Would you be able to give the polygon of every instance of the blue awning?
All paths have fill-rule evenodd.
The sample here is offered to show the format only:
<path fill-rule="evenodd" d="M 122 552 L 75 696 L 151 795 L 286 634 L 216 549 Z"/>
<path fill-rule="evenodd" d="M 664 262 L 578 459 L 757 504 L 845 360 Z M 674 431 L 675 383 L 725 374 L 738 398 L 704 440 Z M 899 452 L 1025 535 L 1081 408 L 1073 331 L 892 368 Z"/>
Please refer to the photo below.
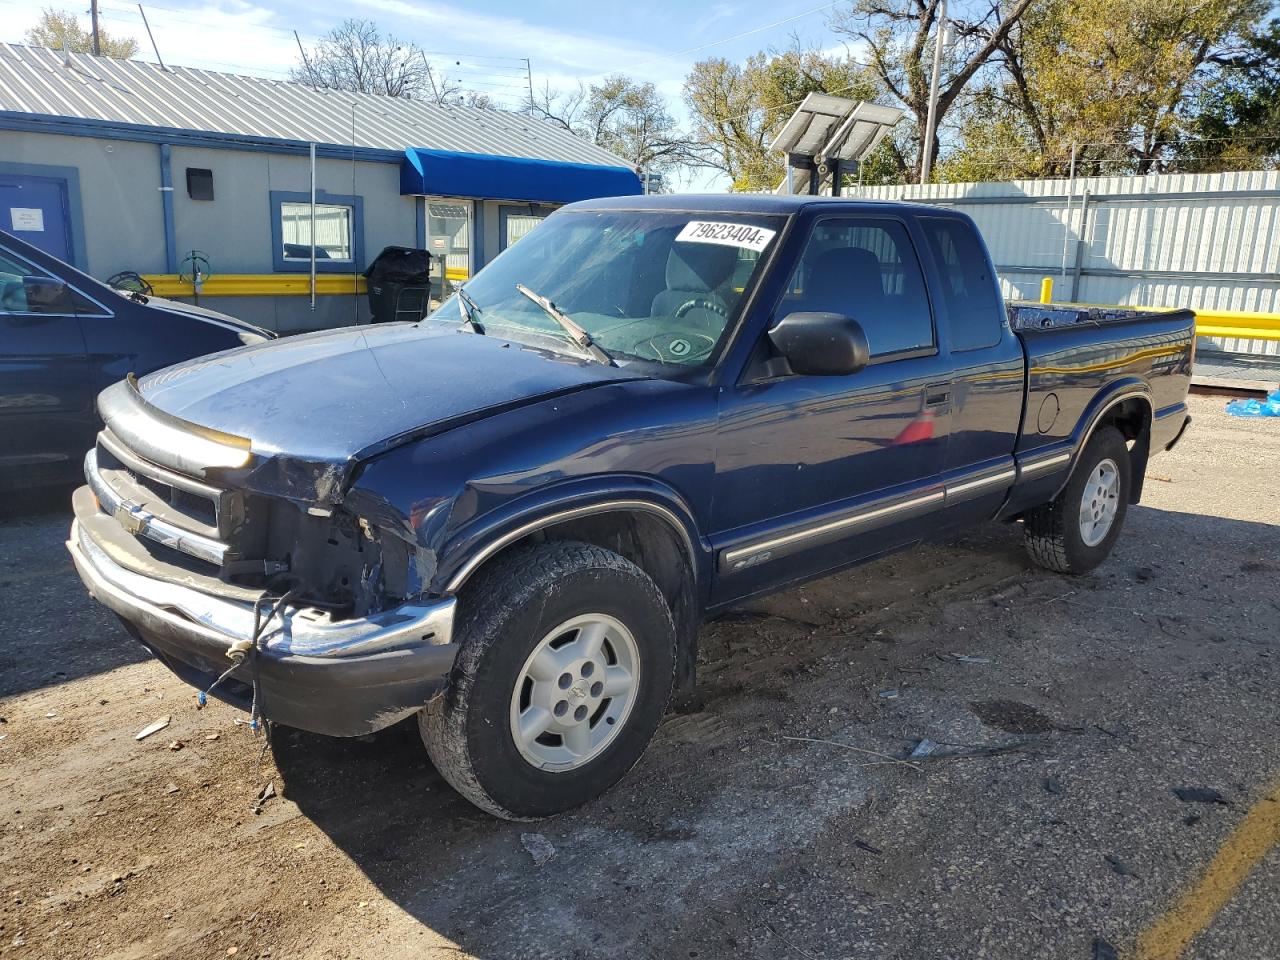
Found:
<path fill-rule="evenodd" d="M 565 203 L 594 198 L 641 194 L 642 190 L 638 175 L 628 167 L 552 161 L 415 148 L 408 148 L 401 169 L 401 194 L 461 197 L 551 203 Z"/>

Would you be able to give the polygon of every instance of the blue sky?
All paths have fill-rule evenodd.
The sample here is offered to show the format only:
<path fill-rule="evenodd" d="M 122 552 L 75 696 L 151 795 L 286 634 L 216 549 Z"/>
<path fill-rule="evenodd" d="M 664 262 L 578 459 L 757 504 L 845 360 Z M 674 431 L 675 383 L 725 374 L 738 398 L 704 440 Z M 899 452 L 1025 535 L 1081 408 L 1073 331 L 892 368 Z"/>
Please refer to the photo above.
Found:
<path fill-rule="evenodd" d="M 503 0 L 483 4 L 408 0 L 349 0 L 329 6 L 286 0 L 162 0 L 143 4 L 165 62 L 282 78 L 298 58 L 292 31 L 296 29 L 307 44 L 346 17 L 364 17 L 429 52 L 434 65 L 466 84 L 509 104 L 528 94 L 521 57 L 530 59 L 534 85 L 563 89 L 619 71 L 656 84 L 682 120 L 681 83 L 694 61 L 714 55 L 739 60 L 762 48 L 787 45 L 793 32 L 822 47 L 839 47 L 839 40 L 826 26 L 832 11 L 845 4 L 809 0 L 780 0 L 772 4 L 659 0 L 638 3 L 574 1 L 534 3 Z M 136 5 L 128 0 L 99 0 L 103 26 L 111 33 L 136 37 L 142 59 L 154 60 Z M 44 6 L 64 7 L 60 0 L 0 0 L 0 39 L 19 43 Z M 714 177 L 696 177 L 685 187 L 718 186 Z M 79 10 L 86 0 L 72 0 L 64 6 Z"/>

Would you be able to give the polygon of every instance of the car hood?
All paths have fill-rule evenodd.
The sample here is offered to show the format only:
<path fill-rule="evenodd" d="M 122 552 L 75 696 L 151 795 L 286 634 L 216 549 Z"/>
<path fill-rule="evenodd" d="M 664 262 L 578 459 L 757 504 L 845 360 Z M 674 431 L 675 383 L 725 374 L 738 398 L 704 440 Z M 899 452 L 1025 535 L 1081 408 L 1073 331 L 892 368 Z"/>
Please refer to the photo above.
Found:
<path fill-rule="evenodd" d="M 251 343 L 274 339 L 276 335 L 272 332 L 220 312 L 179 301 L 148 295 L 146 299 L 147 306 L 170 313 L 177 314 L 228 328 L 242 334 L 248 334 L 252 337 L 245 342 Z"/>
<path fill-rule="evenodd" d="M 355 464 L 400 444 L 524 404 L 605 383 L 637 378 L 625 370 L 433 323 L 353 327 L 278 340 L 176 365 L 142 378 L 138 387 L 144 402 L 176 418 L 250 440 L 254 462 L 239 479 L 247 488 L 309 502 L 339 500 Z"/>

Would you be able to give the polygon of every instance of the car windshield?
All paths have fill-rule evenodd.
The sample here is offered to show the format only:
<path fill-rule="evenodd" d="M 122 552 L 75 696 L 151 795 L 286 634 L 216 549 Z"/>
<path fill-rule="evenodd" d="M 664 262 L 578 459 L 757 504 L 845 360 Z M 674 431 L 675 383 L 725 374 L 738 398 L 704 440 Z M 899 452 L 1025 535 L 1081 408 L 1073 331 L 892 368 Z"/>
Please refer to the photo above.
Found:
<path fill-rule="evenodd" d="M 760 262 L 781 226 L 782 218 L 666 211 L 566 211 L 551 217 L 502 254 L 465 286 L 467 314 L 489 335 L 563 343 L 566 350 L 582 352 L 549 311 L 519 290 L 518 285 L 552 304 L 618 364 L 644 362 L 693 367 L 708 365 L 756 276 Z M 434 312 L 427 322 L 460 323 L 463 313 L 455 293 Z"/>

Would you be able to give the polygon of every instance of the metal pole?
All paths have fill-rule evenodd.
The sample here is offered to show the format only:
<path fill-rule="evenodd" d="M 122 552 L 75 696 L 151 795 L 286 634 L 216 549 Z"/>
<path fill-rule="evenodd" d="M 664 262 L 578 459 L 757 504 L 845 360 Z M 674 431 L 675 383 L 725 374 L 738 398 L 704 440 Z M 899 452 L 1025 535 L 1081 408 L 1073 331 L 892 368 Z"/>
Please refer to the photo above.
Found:
<path fill-rule="evenodd" d="M 534 94 L 532 82 L 531 67 L 531 62 L 529 58 L 525 58 L 529 95 L 529 99 L 530 115 L 533 116 L 535 111 L 534 102 Z"/>
<path fill-rule="evenodd" d="M 937 105 L 939 93 L 942 54 L 946 38 L 946 25 L 947 9 L 946 0 L 940 0 L 938 24 L 935 33 L 934 53 L 926 127 L 923 146 L 920 184 L 929 182 L 932 171 L 932 154 L 937 122 Z"/>
<path fill-rule="evenodd" d="M 1064 235 L 1060 276 L 1065 278 L 1067 270 L 1067 262 L 1069 241 L 1071 230 L 1071 213 L 1074 188 L 1077 147 L 1073 141 L 1071 149 L 1069 172 L 1069 181 L 1066 208 L 1064 212 Z"/>
<path fill-rule="evenodd" d="M 1089 199 L 1091 194 L 1087 188 L 1082 193 L 1080 234 L 1076 242 L 1076 252 L 1070 299 L 1072 303 L 1079 302 L 1081 281 L 1084 268 L 1085 247 L 1086 243 L 1084 235 L 1088 228 Z"/>
<path fill-rule="evenodd" d="M 141 3 L 137 4 L 146 30 L 154 52 L 160 65 L 163 70 L 167 69 L 160 54 L 146 16 L 145 11 Z"/>
<path fill-rule="evenodd" d="M 98 0 L 91 0 L 91 19 L 92 41 L 92 52 L 95 57 L 101 57 L 101 52 L 98 5 Z"/>
<path fill-rule="evenodd" d="M 317 77 L 312 69 L 304 47 L 296 30 L 293 33 L 303 61 L 306 70 L 313 89 L 317 89 Z"/>
<path fill-rule="evenodd" d="M 316 307 L 316 221 L 315 217 L 316 209 L 316 145 L 313 141 L 309 148 L 310 174 L 310 308 L 313 313 Z"/>

